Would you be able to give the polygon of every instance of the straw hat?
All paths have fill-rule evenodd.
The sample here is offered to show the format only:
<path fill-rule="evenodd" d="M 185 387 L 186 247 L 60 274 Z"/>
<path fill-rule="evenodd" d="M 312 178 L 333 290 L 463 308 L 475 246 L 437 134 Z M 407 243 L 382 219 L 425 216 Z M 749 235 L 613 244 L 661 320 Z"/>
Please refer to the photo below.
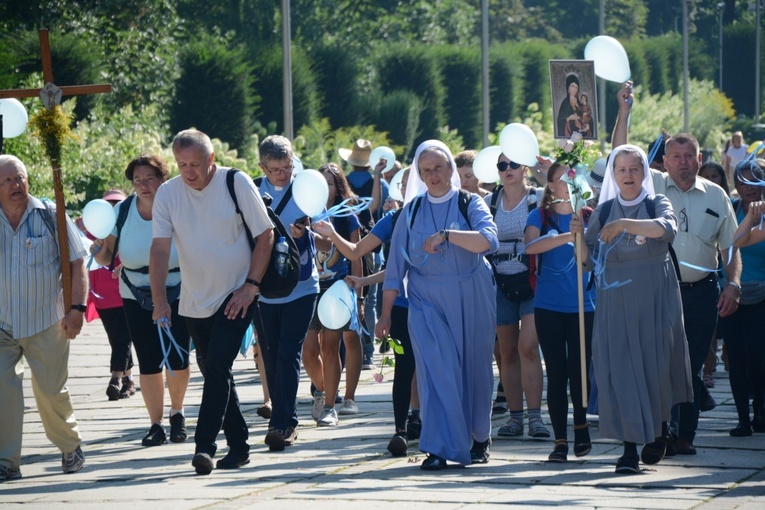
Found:
<path fill-rule="evenodd" d="M 370 154 L 372 150 L 371 142 L 363 139 L 357 139 L 352 149 L 340 148 L 339 147 L 338 152 L 341 158 L 352 166 L 361 167 L 368 167 Z"/>

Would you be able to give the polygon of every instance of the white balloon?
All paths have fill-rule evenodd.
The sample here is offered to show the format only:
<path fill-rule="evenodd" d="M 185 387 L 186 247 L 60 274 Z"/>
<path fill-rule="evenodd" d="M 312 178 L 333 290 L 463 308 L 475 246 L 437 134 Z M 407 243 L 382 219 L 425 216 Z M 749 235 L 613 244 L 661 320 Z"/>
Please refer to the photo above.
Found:
<path fill-rule="evenodd" d="M 315 217 L 325 209 L 327 202 L 329 192 L 327 182 L 324 176 L 316 170 L 308 169 L 299 173 L 295 178 L 292 185 L 294 200 L 303 213 L 311 217 Z"/>
<path fill-rule="evenodd" d="M 324 327 L 335 330 L 343 328 L 351 319 L 351 314 L 352 300 L 349 287 L 343 280 L 339 280 L 332 285 L 322 296 L 318 304 L 317 311 L 319 319 Z"/>
<path fill-rule="evenodd" d="M 402 193 L 402 182 L 404 174 L 406 170 L 402 169 L 395 174 L 391 180 L 389 187 L 389 195 L 392 199 L 403 202 L 404 199 Z"/>
<path fill-rule="evenodd" d="M 297 156 L 293 156 L 293 175 L 297 175 L 303 171 L 304 167 L 301 161 Z"/>
<path fill-rule="evenodd" d="M 83 222 L 86 228 L 92 235 L 98 239 L 104 239 L 110 235 L 116 223 L 116 215 L 113 206 L 105 200 L 100 199 L 96 199 L 89 202 L 85 207 L 83 211 Z"/>
<path fill-rule="evenodd" d="M 16 137 L 25 132 L 28 120 L 28 114 L 23 104 L 16 99 L 12 98 L 0 99 L 0 115 L 2 115 L 2 134 L 4 138 L 11 138 Z"/>
<path fill-rule="evenodd" d="M 499 179 L 499 173 L 497 167 L 497 163 L 502 151 L 500 146 L 491 146 L 485 148 L 478 153 L 474 160 L 472 168 L 474 174 L 479 181 L 487 183 L 496 183 Z"/>
<path fill-rule="evenodd" d="M 630 79 L 631 73 L 628 56 L 625 50 L 618 40 L 608 36 L 603 35 L 595 37 L 588 42 L 585 48 L 584 53 L 585 60 L 589 60 L 594 61 L 594 71 L 597 76 L 606 80 L 618 83 L 622 83 Z"/>
<path fill-rule="evenodd" d="M 530 167 L 537 165 L 537 157 L 539 154 L 539 148 L 537 139 L 534 133 L 527 125 L 520 123 L 512 123 L 505 126 L 500 134 L 500 145 L 502 152 L 512 161 Z"/>
<path fill-rule="evenodd" d="M 369 166 L 373 171 L 381 159 L 386 159 L 386 166 L 382 172 L 386 172 L 394 166 L 396 158 L 395 154 L 392 149 L 386 146 L 380 146 L 371 151 L 369 158 Z"/>

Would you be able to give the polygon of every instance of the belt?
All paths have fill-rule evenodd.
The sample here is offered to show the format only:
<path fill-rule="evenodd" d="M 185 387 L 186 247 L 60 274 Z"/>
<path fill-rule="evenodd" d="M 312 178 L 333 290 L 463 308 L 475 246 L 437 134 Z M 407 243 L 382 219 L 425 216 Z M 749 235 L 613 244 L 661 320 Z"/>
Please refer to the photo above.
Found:
<path fill-rule="evenodd" d="M 680 288 L 683 289 L 713 285 L 716 286 L 717 284 L 717 278 L 716 273 L 709 273 L 701 279 L 693 282 L 687 282 L 683 281 L 679 282 Z"/>

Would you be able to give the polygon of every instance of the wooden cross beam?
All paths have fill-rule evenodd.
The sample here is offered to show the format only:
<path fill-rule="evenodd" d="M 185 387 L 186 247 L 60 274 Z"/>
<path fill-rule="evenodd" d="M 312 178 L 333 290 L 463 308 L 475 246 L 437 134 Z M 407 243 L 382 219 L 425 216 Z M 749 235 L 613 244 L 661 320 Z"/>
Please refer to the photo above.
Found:
<path fill-rule="evenodd" d="M 57 88 L 54 84 L 50 51 L 49 34 L 47 29 L 40 29 L 39 34 L 44 81 L 46 85 L 44 88 L 26 89 L 12 89 L 0 90 L 0 98 L 18 98 L 41 97 L 47 108 L 51 109 L 59 104 L 61 96 L 84 95 L 99 93 L 110 93 L 112 89 L 110 84 L 62 86 Z M 54 164 L 53 173 L 57 229 L 62 278 L 64 303 L 65 307 L 64 313 L 68 313 L 72 304 L 72 285 L 71 270 L 69 262 L 69 249 L 65 214 L 66 208 L 62 185 L 61 168 Z"/>

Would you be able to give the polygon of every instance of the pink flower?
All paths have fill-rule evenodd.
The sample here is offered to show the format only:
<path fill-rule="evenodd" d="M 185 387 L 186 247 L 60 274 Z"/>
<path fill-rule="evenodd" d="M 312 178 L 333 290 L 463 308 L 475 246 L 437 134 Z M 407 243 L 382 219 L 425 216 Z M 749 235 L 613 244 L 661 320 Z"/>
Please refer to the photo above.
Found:
<path fill-rule="evenodd" d="M 569 140 L 562 139 L 558 141 L 558 145 L 560 148 L 564 148 L 569 141 Z"/>
<path fill-rule="evenodd" d="M 384 379 L 384 375 L 381 373 L 375 373 L 374 376 L 374 380 L 378 383 L 382 383 Z"/>
<path fill-rule="evenodd" d="M 566 173 L 567 177 L 571 179 L 574 179 L 576 176 L 576 172 L 574 169 L 570 168 Z"/>
<path fill-rule="evenodd" d="M 580 141 L 581 139 L 582 141 L 582 135 L 580 132 L 576 131 L 572 133 L 571 138 L 571 142 L 575 143 Z"/>
<path fill-rule="evenodd" d="M 567 140 L 563 148 L 565 152 L 570 153 L 574 148 L 574 144 L 571 140 Z"/>

